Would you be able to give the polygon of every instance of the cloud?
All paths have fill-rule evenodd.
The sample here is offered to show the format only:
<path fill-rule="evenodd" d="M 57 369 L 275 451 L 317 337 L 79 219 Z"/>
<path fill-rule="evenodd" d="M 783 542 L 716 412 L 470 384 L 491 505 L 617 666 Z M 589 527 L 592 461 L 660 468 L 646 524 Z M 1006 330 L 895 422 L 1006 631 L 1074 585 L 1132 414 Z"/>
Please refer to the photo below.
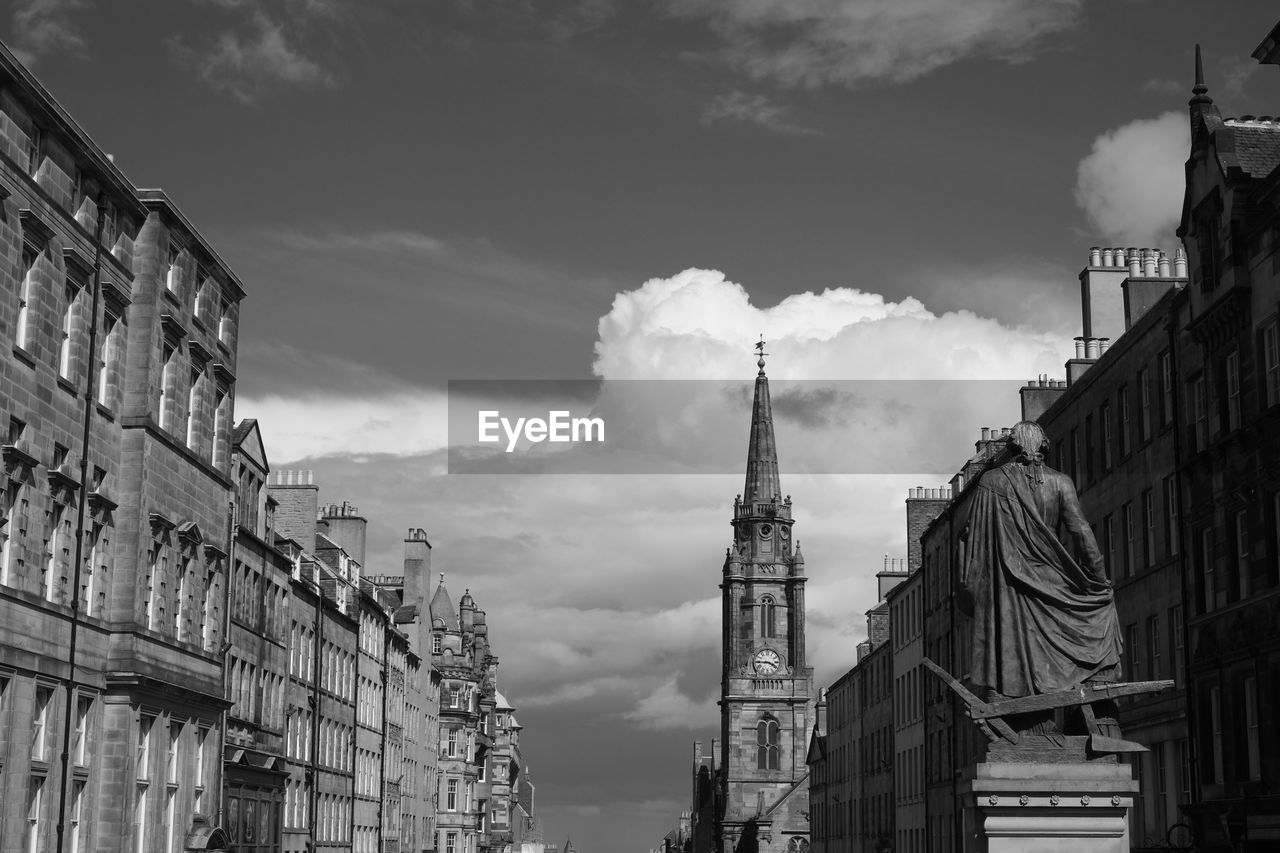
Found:
<path fill-rule="evenodd" d="M 677 685 L 677 678 L 673 676 L 659 684 L 657 688 L 642 698 L 634 708 L 622 716 L 638 728 L 656 730 L 683 730 L 703 728 L 718 715 L 716 698 L 709 696 L 697 702 L 680 691 Z"/>
<path fill-rule="evenodd" d="M 666 0 L 668 13 L 685 18 L 706 20 L 724 43 L 712 56 L 757 79 L 769 79 L 788 85 L 818 86 L 828 84 L 855 86 L 877 81 L 900 83 L 916 79 L 938 68 L 966 59 L 983 58 L 1011 62 L 1026 61 L 1049 37 L 1075 25 L 1082 0 L 970 0 L 964 3 L 938 0 Z"/>
<path fill-rule="evenodd" d="M 1179 111 L 1169 111 L 1153 119 L 1139 119 L 1102 133 L 1094 140 L 1091 153 L 1079 163 L 1075 193 L 1076 201 L 1097 233 L 1096 240 L 1108 244 L 1147 247 L 1169 245 L 1176 239 L 1173 234 L 1180 217 L 1184 181 L 1183 168 L 1190 146 L 1189 126 L 1185 114 Z"/>
<path fill-rule="evenodd" d="M 33 65 L 40 56 L 55 50 L 65 51 L 78 55 L 85 55 L 86 41 L 72 21 L 72 13 L 84 7 L 83 0 L 28 0 L 17 5 L 13 13 L 13 51 L 20 61 L 29 66 Z"/>
<path fill-rule="evenodd" d="M 813 134 L 818 131 L 797 125 L 786 120 L 784 109 L 761 94 L 750 94 L 740 91 L 734 91 L 717 96 L 705 109 L 702 116 L 702 123 L 707 124 L 726 120 L 753 123 L 777 132 L 804 135 Z"/>
<path fill-rule="evenodd" d="M 256 103 L 269 91 L 283 87 L 305 88 L 334 87 L 336 78 L 317 62 L 307 56 L 292 43 L 283 26 L 260 11 L 255 11 L 250 18 L 247 33 L 230 30 L 223 31 L 210 46 L 200 50 L 191 49 L 178 37 L 171 38 L 169 42 L 176 55 L 196 67 L 201 78 L 216 90 L 225 91 L 245 103 Z"/>
<path fill-rule="evenodd" d="M 1007 326 L 964 310 L 936 315 L 913 297 L 890 303 L 881 295 L 846 287 L 794 294 L 769 309 L 751 305 L 746 290 L 717 271 L 689 269 L 669 278 L 652 278 L 637 289 L 617 294 L 609 314 L 600 319 L 594 371 L 604 378 L 741 378 L 753 335 L 763 333 L 776 357 L 770 361 L 769 375 L 778 378 L 831 379 L 1012 379 L 1059 371 L 1069 343 L 1061 335 Z"/>

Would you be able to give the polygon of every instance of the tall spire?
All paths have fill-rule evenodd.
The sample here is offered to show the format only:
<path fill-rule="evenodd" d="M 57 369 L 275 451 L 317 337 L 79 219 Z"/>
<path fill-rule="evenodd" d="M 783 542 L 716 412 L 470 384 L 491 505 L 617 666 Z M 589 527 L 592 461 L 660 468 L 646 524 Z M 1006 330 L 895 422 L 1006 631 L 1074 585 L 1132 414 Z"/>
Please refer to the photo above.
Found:
<path fill-rule="evenodd" d="M 764 341 L 762 337 L 755 347 L 758 357 L 759 372 L 756 379 L 745 483 L 743 498 L 744 502 L 771 501 L 781 498 L 777 457 L 768 381 L 764 371 L 765 361 Z"/>
<path fill-rule="evenodd" d="M 1213 100 L 1208 94 L 1208 89 L 1204 81 L 1204 75 L 1201 48 L 1197 43 L 1195 49 L 1195 78 L 1192 91 L 1193 97 L 1189 100 L 1189 105 L 1204 104 L 1212 104 Z"/>

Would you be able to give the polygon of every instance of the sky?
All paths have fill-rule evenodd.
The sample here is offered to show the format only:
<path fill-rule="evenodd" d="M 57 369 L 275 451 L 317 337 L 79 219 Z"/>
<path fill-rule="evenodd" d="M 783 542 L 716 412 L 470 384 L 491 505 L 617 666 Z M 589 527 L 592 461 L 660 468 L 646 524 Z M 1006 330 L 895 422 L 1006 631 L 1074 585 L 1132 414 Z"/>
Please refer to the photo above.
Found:
<path fill-rule="evenodd" d="M 164 188 L 247 285 L 240 326 L 237 416 L 259 419 L 272 468 L 313 470 L 323 502 L 351 501 L 369 518 L 369 573 L 396 571 L 408 528 L 425 527 L 455 600 L 468 588 L 488 614 L 502 691 L 515 706 L 548 842 L 570 837 L 583 853 L 650 849 L 688 806 L 693 742 L 718 736 L 719 580 L 734 495 L 742 489 L 757 336 L 768 340 L 783 490 L 792 495 L 809 578 L 808 642 L 818 684 L 830 683 L 853 664 L 884 556 L 904 556 L 906 489 L 941 486 L 968 455 L 981 426 L 1010 426 L 1017 418 L 1016 384 L 972 381 L 1060 377 L 1080 325 L 1077 277 L 1092 245 L 1176 247 L 1194 46 L 1202 43 L 1208 88 L 1225 115 L 1275 113 L 1276 73 L 1249 56 L 1277 20 L 1273 4 L 1066 0 L 282 0 L 14 0 L 1 7 L 0 36 L 137 186 Z M 484 380 L 515 409 L 550 392 L 514 380 L 573 381 L 602 397 L 628 380 L 720 380 L 703 400 L 618 408 L 651 464 L 643 475 L 605 461 L 589 473 L 551 473 L 537 467 L 450 474 L 449 381 Z M 889 406 L 848 381 L 894 380 L 902 398 Z M 915 380 L 955 382 L 972 393 L 933 395 Z M 843 453 L 837 474 L 809 464 L 816 452 Z M 740 465 L 696 462 L 740 446 Z"/>

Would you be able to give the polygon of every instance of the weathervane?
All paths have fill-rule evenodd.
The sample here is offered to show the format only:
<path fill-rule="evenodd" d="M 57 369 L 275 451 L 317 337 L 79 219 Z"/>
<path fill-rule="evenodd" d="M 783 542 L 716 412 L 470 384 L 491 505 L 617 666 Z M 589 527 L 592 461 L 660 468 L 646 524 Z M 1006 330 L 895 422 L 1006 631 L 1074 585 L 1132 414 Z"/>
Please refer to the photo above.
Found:
<path fill-rule="evenodd" d="M 754 350 L 759 356 L 757 364 L 760 370 L 758 375 L 764 375 L 765 356 L 769 354 L 765 352 L 765 341 L 761 332 L 760 339 L 755 346 Z"/>

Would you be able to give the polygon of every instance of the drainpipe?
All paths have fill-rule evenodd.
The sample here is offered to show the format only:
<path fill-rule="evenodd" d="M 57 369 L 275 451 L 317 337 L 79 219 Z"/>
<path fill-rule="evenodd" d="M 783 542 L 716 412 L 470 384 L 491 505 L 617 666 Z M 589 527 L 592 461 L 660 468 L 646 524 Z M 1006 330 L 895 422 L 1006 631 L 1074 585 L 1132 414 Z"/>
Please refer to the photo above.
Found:
<path fill-rule="evenodd" d="M 1197 737 L 1197 710 L 1191 672 L 1190 635 L 1188 625 L 1191 604 L 1188 581 L 1188 564 L 1191 545 L 1183 511 L 1183 472 L 1182 433 L 1183 429 L 1176 334 L 1177 310 L 1176 304 L 1170 304 L 1167 327 L 1169 345 L 1174 437 L 1174 473 L 1175 495 L 1178 523 L 1180 592 L 1182 601 L 1180 626 L 1183 638 L 1183 676 L 1188 726 L 1187 736 L 1191 803 L 1197 803 L 1201 801 L 1199 756 Z"/>
<path fill-rule="evenodd" d="M 382 694 L 382 701 L 380 728 L 381 745 L 379 771 L 379 797 L 377 809 L 378 821 L 377 835 L 378 851 L 383 850 L 384 841 L 383 832 L 384 807 L 386 795 L 386 773 L 388 688 L 389 678 L 388 668 L 389 662 L 390 632 L 388 626 L 384 631 L 383 647 L 382 651 L 383 661 L 381 672 Z"/>
<path fill-rule="evenodd" d="M 89 340 L 81 451 L 79 463 L 80 473 L 72 587 L 70 592 L 71 606 L 67 675 L 64 681 L 65 701 L 61 759 L 61 778 L 59 792 L 58 821 L 56 825 L 56 850 L 63 851 L 66 810 L 67 791 L 70 780 L 70 738 L 77 691 L 75 673 L 79 615 L 79 603 L 88 481 L 88 462 L 90 435 L 95 399 L 96 375 L 95 364 L 101 283 L 102 242 L 106 205 L 104 195 L 100 190 L 96 203 L 94 269 L 92 285 L 92 303 L 89 325 Z"/>
<path fill-rule="evenodd" d="M 323 590 L 317 582 L 314 591 L 316 597 L 315 612 L 316 631 L 313 646 L 313 662 L 311 674 L 312 678 L 310 703 L 313 709 L 311 724 L 311 746 L 308 761 L 308 770 L 311 780 L 308 800 L 309 820 L 309 843 L 311 851 L 315 849 L 317 840 L 316 835 L 318 800 L 318 758 L 321 710 L 320 679 L 321 656 L 323 639 Z"/>

